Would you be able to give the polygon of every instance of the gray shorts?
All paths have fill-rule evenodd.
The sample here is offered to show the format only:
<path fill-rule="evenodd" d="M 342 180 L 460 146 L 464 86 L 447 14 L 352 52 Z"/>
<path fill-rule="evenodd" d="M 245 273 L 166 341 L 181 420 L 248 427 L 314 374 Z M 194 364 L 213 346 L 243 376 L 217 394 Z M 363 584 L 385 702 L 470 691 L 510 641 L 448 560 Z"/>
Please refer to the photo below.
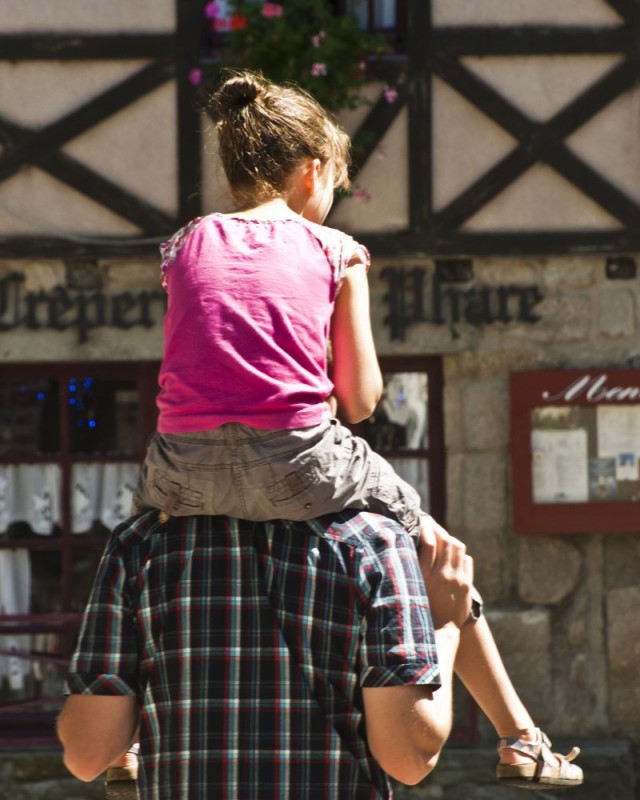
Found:
<path fill-rule="evenodd" d="M 416 490 L 399 477 L 388 462 L 374 452 L 364 440 L 355 436 L 334 418 L 316 427 L 281 431 L 255 429 L 238 423 L 226 424 L 214 430 L 183 434 L 155 434 L 150 442 L 133 501 L 134 514 L 152 507 L 174 516 L 205 515 L 224 515 L 257 521 L 275 519 L 305 520 L 350 508 L 370 510 L 395 519 L 413 535 L 417 533 L 421 514 L 420 498 Z"/>
<path fill-rule="evenodd" d="M 184 434 L 155 434 L 151 439 L 133 499 L 133 514 L 153 508 L 174 516 L 205 515 L 224 515 L 257 521 L 276 519 L 304 520 L 350 508 L 365 509 L 395 519 L 413 536 L 417 536 L 420 516 L 425 515 L 417 491 L 400 478 L 388 462 L 372 450 L 365 440 L 355 436 L 334 418 L 316 427 L 281 431 L 260 430 L 232 422 L 214 430 Z M 477 619 L 482 613 L 482 598 L 473 586 L 471 619 Z"/>

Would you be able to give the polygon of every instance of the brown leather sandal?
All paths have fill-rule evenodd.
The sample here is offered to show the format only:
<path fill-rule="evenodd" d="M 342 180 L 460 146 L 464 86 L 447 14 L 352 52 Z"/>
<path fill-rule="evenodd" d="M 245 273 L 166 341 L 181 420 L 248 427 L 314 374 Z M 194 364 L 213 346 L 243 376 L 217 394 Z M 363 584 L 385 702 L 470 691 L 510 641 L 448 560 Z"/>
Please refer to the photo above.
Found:
<path fill-rule="evenodd" d="M 132 754 L 135 758 L 127 759 L 130 763 L 126 766 L 110 767 L 106 769 L 105 792 L 105 796 L 106 800 L 137 800 L 137 785 L 138 769 L 137 765 L 138 745 L 134 743 L 126 755 Z"/>
<path fill-rule="evenodd" d="M 582 785 L 583 781 L 583 770 L 578 766 L 571 763 L 580 753 L 580 748 L 574 747 L 566 756 L 551 752 L 551 743 L 545 733 L 535 728 L 536 740 L 531 743 L 516 738 L 506 737 L 499 740 L 498 753 L 508 749 L 532 759 L 525 762 L 514 764 L 499 763 L 496 772 L 497 779 L 502 783 L 522 788 L 541 790 Z"/>
<path fill-rule="evenodd" d="M 111 767 L 106 770 L 105 791 L 105 796 L 106 800 L 137 800 L 137 771 L 125 768 Z"/>

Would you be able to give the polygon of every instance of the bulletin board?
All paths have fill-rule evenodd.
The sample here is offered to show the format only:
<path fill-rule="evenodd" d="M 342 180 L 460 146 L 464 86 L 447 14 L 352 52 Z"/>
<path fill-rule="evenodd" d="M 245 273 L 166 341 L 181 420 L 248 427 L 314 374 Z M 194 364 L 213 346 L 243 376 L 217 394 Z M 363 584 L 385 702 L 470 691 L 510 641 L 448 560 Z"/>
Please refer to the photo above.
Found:
<path fill-rule="evenodd" d="M 579 370 L 544 370 L 512 373 L 510 382 L 513 528 L 516 533 L 640 533 L 640 369 L 593 369 Z"/>

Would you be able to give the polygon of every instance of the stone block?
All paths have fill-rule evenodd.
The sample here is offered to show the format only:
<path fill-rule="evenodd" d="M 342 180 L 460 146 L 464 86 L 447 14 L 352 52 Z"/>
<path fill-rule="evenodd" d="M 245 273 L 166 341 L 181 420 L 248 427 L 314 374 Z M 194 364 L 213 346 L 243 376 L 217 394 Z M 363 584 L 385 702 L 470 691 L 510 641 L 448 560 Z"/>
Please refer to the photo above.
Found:
<path fill-rule="evenodd" d="M 25 279 L 21 289 L 25 292 L 48 292 L 58 286 L 64 286 L 66 282 L 66 272 L 65 267 L 62 261 L 52 260 L 46 261 L 28 261 L 24 263 L 16 270 L 24 275 Z"/>
<path fill-rule="evenodd" d="M 506 455 L 502 453 L 484 453 L 480 454 L 468 454 L 464 461 L 463 495 L 462 500 L 464 507 L 464 529 L 472 530 L 502 529 L 506 516 Z"/>
<path fill-rule="evenodd" d="M 636 314 L 634 297 L 630 291 L 625 289 L 603 289 L 598 294 L 598 321 L 600 334 L 609 338 L 621 338 L 634 335 L 636 329 Z"/>
<path fill-rule="evenodd" d="M 447 462 L 447 477 L 446 481 L 447 503 L 447 517 L 446 522 L 448 527 L 452 534 L 457 535 L 456 531 L 461 532 L 464 527 L 463 485 L 465 456 L 461 454 L 448 455 Z"/>
<path fill-rule="evenodd" d="M 494 748 L 446 746 L 435 770 L 420 783 L 410 787 L 394 782 L 394 800 L 522 800 L 523 790 L 498 784 L 495 778 L 496 753 Z M 553 740 L 554 750 L 565 752 L 576 743 L 583 749 L 578 761 L 585 772 L 585 784 L 572 792 L 576 800 L 638 800 L 635 790 L 636 780 L 632 750 L 628 742 L 618 740 L 600 741 L 559 741 Z M 546 799 L 568 797 L 563 790 L 543 792 Z M 534 792 L 524 796 L 542 797 L 543 793 Z"/>
<path fill-rule="evenodd" d="M 487 609 L 487 618 L 509 674 L 520 696 L 536 722 L 542 723 L 552 717 L 553 709 L 549 707 L 552 694 L 551 665 L 550 649 L 551 645 L 551 635 L 550 614 L 548 610 L 502 611 Z"/>
<path fill-rule="evenodd" d="M 623 588 L 629 586 L 637 586 L 640 573 L 640 538 L 635 535 L 604 536 L 604 579 L 606 589 Z"/>
<path fill-rule="evenodd" d="M 107 289 L 111 292 L 115 293 L 128 290 L 140 291 L 142 289 L 156 290 L 160 288 L 160 270 L 159 259 L 131 261 L 127 260 L 120 260 L 109 263 L 105 267 L 107 278 Z"/>
<path fill-rule="evenodd" d="M 456 381 L 452 383 L 446 382 L 444 388 L 444 414 L 445 436 L 445 446 L 448 452 L 457 452 L 464 449 L 464 429 L 462 421 L 462 409 L 461 386 L 460 382 Z"/>
<path fill-rule="evenodd" d="M 508 581 L 506 557 L 502 532 L 494 529 L 465 532 L 459 537 L 465 542 L 468 552 L 474 559 L 474 573 L 475 583 L 481 593 L 486 604 L 498 603 L 503 601 L 507 592 Z"/>
<path fill-rule="evenodd" d="M 511 341 L 525 339 L 529 342 L 546 343 L 573 343 L 583 341 L 589 337 L 591 330 L 591 324 L 594 314 L 592 298 L 586 294 L 573 293 L 568 295 L 549 296 L 536 307 L 536 311 L 542 318 L 535 324 L 526 326 L 522 325 L 511 327 L 509 333 Z"/>
<path fill-rule="evenodd" d="M 619 726 L 637 730 L 640 726 L 640 683 L 638 679 L 640 659 L 640 616 L 638 612 L 640 605 L 640 586 L 609 590 L 606 596 L 607 630 L 607 646 L 609 673 L 610 699 L 610 710 L 612 721 Z"/>
<path fill-rule="evenodd" d="M 520 598 L 525 602 L 533 604 L 558 604 L 574 590 L 580 575 L 581 557 L 579 550 L 573 545 L 552 537 L 524 537 L 520 544 L 518 587 Z"/>
<path fill-rule="evenodd" d="M 544 272 L 544 285 L 550 289 L 556 291 L 564 289 L 569 289 L 573 290 L 593 286 L 595 281 L 596 268 L 602 266 L 601 259 L 593 260 L 580 256 L 581 257 L 557 258 L 551 258 L 545 263 Z"/>
<path fill-rule="evenodd" d="M 470 382 L 462 392 L 462 411 L 466 449 L 475 451 L 506 449 L 509 439 L 509 394 L 507 382 L 502 378 L 493 378 Z"/>

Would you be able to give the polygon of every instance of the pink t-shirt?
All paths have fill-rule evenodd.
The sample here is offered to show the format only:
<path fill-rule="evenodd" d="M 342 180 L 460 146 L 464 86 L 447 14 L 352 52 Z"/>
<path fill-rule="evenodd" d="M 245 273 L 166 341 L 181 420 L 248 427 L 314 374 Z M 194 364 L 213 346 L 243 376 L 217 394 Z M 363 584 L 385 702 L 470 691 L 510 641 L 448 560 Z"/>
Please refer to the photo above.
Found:
<path fill-rule="evenodd" d="M 327 353 L 331 318 L 346 266 L 358 249 L 368 265 L 368 251 L 344 233 L 299 219 L 261 220 L 214 214 L 190 222 L 161 247 L 163 281 L 168 293 L 168 307 L 165 319 L 165 350 L 159 378 L 160 385 L 158 430 L 162 433 L 182 433 L 212 429 L 233 421 L 257 428 L 279 430 L 314 426 L 325 419 L 329 412 L 325 401 L 334 388 L 327 374 Z"/>

